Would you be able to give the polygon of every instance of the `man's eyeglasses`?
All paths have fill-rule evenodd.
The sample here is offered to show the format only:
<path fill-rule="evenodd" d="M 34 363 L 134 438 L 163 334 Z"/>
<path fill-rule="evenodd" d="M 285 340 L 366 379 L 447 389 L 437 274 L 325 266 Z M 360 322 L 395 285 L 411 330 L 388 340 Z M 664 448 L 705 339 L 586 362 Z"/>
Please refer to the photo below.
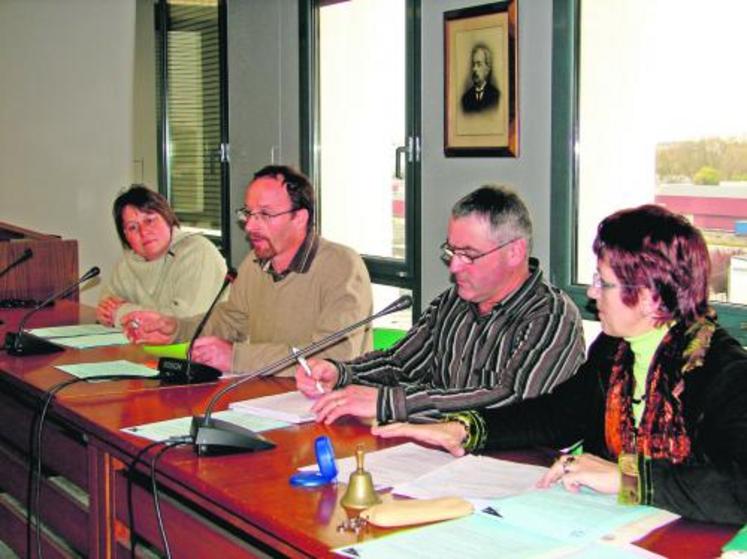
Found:
<path fill-rule="evenodd" d="M 252 217 L 263 223 L 268 223 L 271 219 L 297 211 L 297 208 L 293 208 L 288 210 L 275 213 L 271 213 L 264 211 L 249 211 L 245 206 L 235 211 L 236 218 L 242 223 L 247 223 Z"/>
<path fill-rule="evenodd" d="M 602 290 L 606 290 L 613 289 L 618 287 L 631 288 L 639 288 L 646 287 L 642 285 L 614 283 L 606 281 L 602 278 L 598 272 L 595 272 L 592 277 L 591 287 L 597 289 Z"/>
<path fill-rule="evenodd" d="M 518 238 L 514 238 L 499 245 L 485 252 L 476 254 L 467 252 L 463 249 L 453 248 L 448 242 L 444 242 L 440 247 L 441 253 L 441 259 L 445 264 L 449 265 L 454 258 L 460 258 L 465 264 L 470 265 L 474 263 L 477 260 L 501 249 L 520 239 Z"/>

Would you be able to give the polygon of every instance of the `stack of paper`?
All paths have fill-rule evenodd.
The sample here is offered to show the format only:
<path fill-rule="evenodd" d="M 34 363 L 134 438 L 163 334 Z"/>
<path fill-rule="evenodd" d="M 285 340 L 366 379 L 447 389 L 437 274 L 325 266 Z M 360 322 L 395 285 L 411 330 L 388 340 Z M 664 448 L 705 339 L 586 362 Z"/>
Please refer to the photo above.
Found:
<path fill-rule="evenodd" d="M 630 544 L 630 538 L 638 539 L 648 532 L 677 518 L 674 514 L 650 507 L 617 505 L 616 497 L 584 490 L 578 493 L 569 492 L 558 485 L 550 489 L 530 491 L 517 496 L 493 501 L 490 507 L 468 517 L 401 532 L 334 551 L 344 556 L 360 558 L 379 558 L 457 556 L 462 559 L 481 558 L 495 554 L 508 557 L 561 557 L 590 558 L 659 557 L 652 553 Z M 631 525 L 646 526 L 635 533 L 629 529 Z"/>
<path fill-rule="evenodd" d="M 274 395 L 235 402 L 229 404 L 229 408 L 235 411 L 297 424 L 314 421 L 315 416 L 311 409 L 313 401 L 298 391 L 293 391 Z"/>
<path fill-rule="evenodd" d="M 30 333 L 38 337 L 50 340 L 57 344 L 78 349 L 116 345 L 125 345 L 130 343 L 121 330 L 104 326 L 99 324 L 83 324 L 79 325 L 39 328 L 29 330 Z"/>

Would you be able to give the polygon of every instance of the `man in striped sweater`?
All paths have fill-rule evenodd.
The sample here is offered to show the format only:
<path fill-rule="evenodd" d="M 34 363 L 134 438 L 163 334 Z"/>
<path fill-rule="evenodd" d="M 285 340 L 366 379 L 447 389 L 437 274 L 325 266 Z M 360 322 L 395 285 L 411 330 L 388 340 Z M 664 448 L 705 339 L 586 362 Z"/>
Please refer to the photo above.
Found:
<path fill-rule="evenodd" d="M 585 358 L 581 319 L 577 308 L 566 294 L 543 279 L 537 260 L 531 257 L 532 226 L 527 207 L 516 193 L 503 187 L 483 186 L 459 200 L 453 208 L 449 220 L 447 241 L 441 246 L 443 262 L 449 266 L 453 286 L 434 299 L 405 337 L 390 349 L 368 353 L 352 361 L 309 360 L 310 374 L 299 367 L 295 373 L 299 390 L 317 401 L 312 405 L 318 421 L 329 423 L 344 415 L 378 419 L 380 423 L 435 418 L 446 412 L 506 405 L 548 392 L 574 374 Z"/>

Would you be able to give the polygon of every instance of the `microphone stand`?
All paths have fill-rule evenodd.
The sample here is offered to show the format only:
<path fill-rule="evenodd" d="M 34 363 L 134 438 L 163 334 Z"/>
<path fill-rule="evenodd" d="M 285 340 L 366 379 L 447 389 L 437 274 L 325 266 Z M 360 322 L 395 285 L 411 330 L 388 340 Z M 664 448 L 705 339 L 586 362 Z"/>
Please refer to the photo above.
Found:
<path fill-rule="evenodd" d="M 193 362 L 192 355 L 193 345 L 202 332 L 209 317 L 227 287 L 235 280 L 237 273 L 233 267 L 227 271 L 225 279 L 219 291 L 199 323 L 189 343 L 187 352 L 186 359 L 163 357 L 159 359 L 158 368 L 162 381 L 166 384 L 191 384 L 216 381 L 222 374 L 220 370 L 205 364 Z"/>
<path fill-rule="evenodd" d="M 354 330 L 376 319 L 391 313 L 408 308 L 412 305 L 412 297 L 405 295 L 380 311 L 329 335 L 303 348 L 261 368 L 245 375 L 218 391 L 211 399 L 206 407 L 204 416 L 193 416 L 190 432 L 196 452 L 199 456 L 214 455 L 245 451 L 255 451 L 273 448 L 275 445 L 252 430 L 212 417 L 213 410 L 218 401 L 227 393 L 252 379 L 266 377 L 278 372 L 300 357 L 315 353 Z"/>
<path fill-rule="evenodd" d="M 0 273 L 0 278 L 6 274 L 14 268 L 29 259 L 33 256 L 33 252 L 31 248 L 26 248 L 22 254 L 18 258 L 3 269 Z"/>
<path fill-rule="evenodd" d="M 18 328 L 17 332 L 9 332 L 6 334 L 4 347 L 10 355 L 18 356 L 37 355 L 46 354 L 64 351 L 64 348 L 58 345 L 24 331 L 24 327 L 29 318 L 39 310 L 51 302 L 67 295 L 77 288 L 80 284 L 99 275 L 100 271 L 98 267 L 94 266 L 89 270 L 78 280 L 74 284 L 67 287 L 60 291 L 55 293 L 39 304 L 22 318 Z"/>

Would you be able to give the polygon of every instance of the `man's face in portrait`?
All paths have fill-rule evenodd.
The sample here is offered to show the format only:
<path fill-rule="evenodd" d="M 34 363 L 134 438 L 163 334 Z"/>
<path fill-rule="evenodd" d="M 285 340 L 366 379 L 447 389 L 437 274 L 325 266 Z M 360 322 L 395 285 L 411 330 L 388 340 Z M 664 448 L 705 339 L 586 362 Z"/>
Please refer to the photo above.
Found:
<path fill-rule="evenodd" d="M 474 84 L 478 89 L 483 87 L 485 84 L 490 71 L 490 67 L 487 61 L 485 51 L 482 49 L 476 49 L 472 55 L 472 80 Z"/>

